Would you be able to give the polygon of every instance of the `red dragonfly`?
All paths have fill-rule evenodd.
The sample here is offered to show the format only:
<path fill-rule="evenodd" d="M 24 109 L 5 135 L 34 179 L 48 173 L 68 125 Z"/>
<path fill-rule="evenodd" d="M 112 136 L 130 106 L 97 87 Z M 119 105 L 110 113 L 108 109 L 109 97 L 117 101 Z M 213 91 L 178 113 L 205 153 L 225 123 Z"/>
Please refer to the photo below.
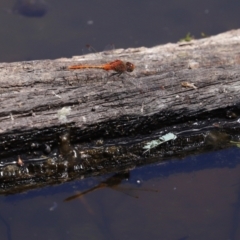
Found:
<path fill-rule="evenodd" d="M 125 72 L 131 72 L 134 70 L 135 66 L 135 65 L 130 62 L 124 62 L 120 60 L 115 60 L 115 61 L 100 65 L 76 65 L 70 66 L 67 68 L 72 70 L 81 69 L 88 69 L 93 68 L 98 69 L 102 69 L 106 71 L 110 71 L 111 70 L 116 72 L 112 75 L 120 75 Z"/>

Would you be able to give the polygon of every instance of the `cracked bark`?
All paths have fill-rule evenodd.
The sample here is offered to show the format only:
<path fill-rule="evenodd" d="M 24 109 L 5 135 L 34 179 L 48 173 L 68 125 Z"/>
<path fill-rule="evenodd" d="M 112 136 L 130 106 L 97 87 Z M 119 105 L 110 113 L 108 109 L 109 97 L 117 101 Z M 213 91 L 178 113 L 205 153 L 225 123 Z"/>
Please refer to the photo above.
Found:
<path fill-rule="evenodd" d="M 124 123 L 125 127 L 133 123 L 128 121 L 128 117 L 133 121 L 142 118 L 147 119 L 157 114 L 161 123 L 172 122 L 172 115 L 180 119 L 203 114 L 222 108 L 238 105 L 239 101 L 240 55 L 240 30 L 233 30 L 216 36 L 184 43 L 169 44 L 148 48 L 129 49 L 125 50 L 121 49 L 116 50 L 110 58 L 106 53 L 93 54 L 65 59 L 4 63 L 0 63 L 0 77 L 1 81 L 0 92 L 1 107 L 0 114 L 0 139 L 15 132 L 23 133 L 54 127 L 59 127 L 63 125 L 59 120 L 58 111 L 64 107 L 70 107 L 71 110 L 66 118 L 67 123 L 83 130 L 108 122 L 114 122 L 113 126 L 117 128 L 119 119 L 125 117 Z M 133 73 L 119 77 L 107 77 L 110 73 L 100 70 L 79 70 L 71 71 L 63 68 L 75 64 L 87 63 L 92 64 L 104 62 L 109 59 L 125 59 L 134 63 L 137 67 Z M 198 88 L 185 88 L 181 86 L 182 81 L 192 83 Z"/>

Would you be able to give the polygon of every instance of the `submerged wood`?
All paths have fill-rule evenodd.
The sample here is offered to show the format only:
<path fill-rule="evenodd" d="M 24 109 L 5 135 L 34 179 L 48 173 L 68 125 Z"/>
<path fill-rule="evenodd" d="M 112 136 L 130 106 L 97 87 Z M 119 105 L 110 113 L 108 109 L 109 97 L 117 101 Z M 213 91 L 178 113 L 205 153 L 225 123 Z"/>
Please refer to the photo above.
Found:
<path fill-rule="evenodd" d="M 188 42 L 171 43 L 150 48 L 118 49 L 111 53 L 107 52 L 78 56 L 68 59 L 29 61 L 10 63 L 0 63 L 0 97 L 1 101 L 0 118 L 0 155 L 2 159 L 19 155 L 29 151 L 33 142 L 46 143 L 56 147 L 57 137 L 67 130 L 71 133 L 71 141 L 76 143 L 85 142 L 91 142 L 98 139 L 112 139 L 124 137 L 131 137 L 141 139 L 138 134 L 150 134 L 156 130 L 170 128 L 177 124 L 217 117 L 226 118 L 228 111 L 232 111 L 237 117 L 240 100 L 239 94 L 240 86 L 240 30 L 234 30 L 215 36 Z M 109 77 L 111 73 L 98 69 L 74 70 L 67 70 L 68 66 L 79 64 L 99 64 L 109 62 L 117 59 L 126 60 L 135 64 L 136 68 L 132 73 Z"/>

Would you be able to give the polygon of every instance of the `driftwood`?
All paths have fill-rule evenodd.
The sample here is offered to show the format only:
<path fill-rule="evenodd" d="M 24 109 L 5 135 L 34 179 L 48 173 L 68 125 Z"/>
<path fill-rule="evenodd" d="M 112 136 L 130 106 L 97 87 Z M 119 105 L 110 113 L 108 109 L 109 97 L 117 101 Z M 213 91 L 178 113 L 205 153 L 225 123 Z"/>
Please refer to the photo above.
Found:
<path fill-rule="evenodd" d="M 236 118 L 239 112 L 238 108 L 240 101 L 239 93 L 240 85 L 240 30 L 234 30 L 219 35 L 202 39 L 163 45 L 151 48 L 123 49 L 118 49 L 111 53 L 107 52 L 74 57 L 70 59 L 63 58 L 55 60 L 32 61 L 0 64 L 0 98 L 1 102 L 0 117 L 0 142 L 2 166 L 5 167 L 19 155 L 29 158 L 28 153 L 32 156 L 38 154 L 38 147 L 42 148 L 50 146 L 49 153 L 53 149 L 57 149 L 58 140 L 60 135 L 60 156 L 64 157 L 68 151 L 72 157 L 75 153 L 69 142 L 78 144 L 78 150 L 81 154 L 78 169 L 83 169 L 84 156 L 90 156 L 95 150 L 95 160 L 84 169 L 89 171 L 94 164 L 101 169 L 110 164 L 103 161 L 106 153 L 112 156 L 118 152 L 118 157 L 115 163 L 111 157 L 111 169 L 115 169 L 118 162 L 130 153 L 135 155 L 133 166 L 137 158 L 142 163 L 142 142 L 149 140 L 152 133 L 152 139 L 167 130 L 172 131 L 174 126 L 179 132 L 183 130 L 191 130 L 198 123 L 198 128 L 212 126 L 219 118 Z M 74 70 L 68 70 L 68 66 L 79 64 L 102 64 L 116 59 L 126 60 L 134 63 L 136 67 L 132 73 L 113 76 L 108 72 L 100 69 Z M 127 143 L 134 142 L 136 147 L 130 149 L 121 147 L 121 151 L 113 146 L 121 142 Z M 105 147 L 100 155 L 95 148 L 91 148 L 92 144 Z M 183 143 L 176 142 L 175 148 L 182 149 Z M 63 139 L 67 131 L 68 136 L 65 144 Z M 197 141 L 203 142 L 202 138 L 198 136 Z M 25 173 L 25 178 L 29 173 L 29 169 Z M 96 159 L 102 159 L 96 163 Z M 218 127 L 222 124 L 218 122 Z M 14 166 L 13 171 L 17 171 Z"/>

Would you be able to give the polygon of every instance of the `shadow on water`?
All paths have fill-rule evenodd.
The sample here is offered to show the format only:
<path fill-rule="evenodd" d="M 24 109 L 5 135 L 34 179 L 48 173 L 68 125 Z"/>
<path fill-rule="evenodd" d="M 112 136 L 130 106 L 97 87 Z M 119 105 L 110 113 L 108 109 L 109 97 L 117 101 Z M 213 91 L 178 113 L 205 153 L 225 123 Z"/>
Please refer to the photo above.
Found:
<path fill-rule="evenodd" d="M 27 17 L 43 17 L 47 12 L 48 8 L 46 2 L 43 0 L 17 0 L 14 4 L 12 8 L 12 12 L 18 14 L 20 14 Z"/>
<path fill-rule="evenodd" d="M 157 190 L 138 188 L 120 188 L 119 186 L 122 182 L 122 181 L 126 179 L 127 181 L 130 177 L 130 174 L 128 170 L 127 172 L 123 172 L 117 173 L 103 181 L 97 185 L 87 190 L 76 194 L 65 199 L 64 201 L 70 201 L 83 196 L 98 189 L 104 188 L 108 187 L 114 190 L 121 191 L 126 194 L 135 198 L 138 198 L 138 196 L 132 195 L 131 194 L 126 192 L 127 191 L 136 190 L 154 192 L 158 192 Z"/>

